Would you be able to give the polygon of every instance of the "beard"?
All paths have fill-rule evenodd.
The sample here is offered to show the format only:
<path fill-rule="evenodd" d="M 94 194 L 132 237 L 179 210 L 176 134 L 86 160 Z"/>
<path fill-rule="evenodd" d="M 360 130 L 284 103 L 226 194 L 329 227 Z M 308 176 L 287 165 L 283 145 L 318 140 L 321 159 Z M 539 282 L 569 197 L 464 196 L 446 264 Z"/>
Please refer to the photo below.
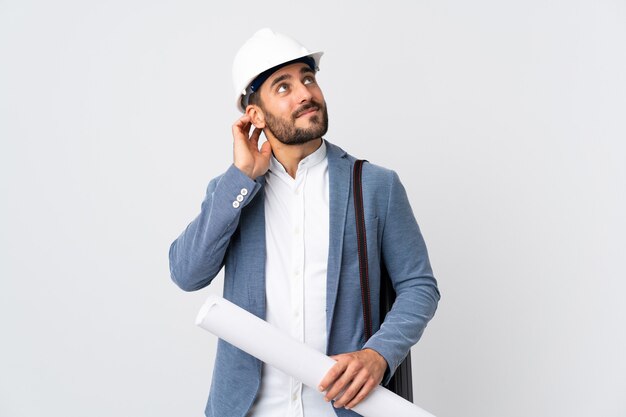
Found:
<path fill-rule="evenodd" d="M 292 113 L 289 119 L 276 116 L 264 109 L 266 126 L 273 135 L 282 143 L 288 145 L 296 145 L 303 144 L 315 139 L 321 138 L 328 131 L 328 114 L 325 102 L 321 104 L 315 101 L 305 104 Z M 321 114 L 315 114 L 309 118 L 311 126 L 307 128 L 299 128 L 294 125 L 298 116 L 313 108 L 321 109 Z"/>

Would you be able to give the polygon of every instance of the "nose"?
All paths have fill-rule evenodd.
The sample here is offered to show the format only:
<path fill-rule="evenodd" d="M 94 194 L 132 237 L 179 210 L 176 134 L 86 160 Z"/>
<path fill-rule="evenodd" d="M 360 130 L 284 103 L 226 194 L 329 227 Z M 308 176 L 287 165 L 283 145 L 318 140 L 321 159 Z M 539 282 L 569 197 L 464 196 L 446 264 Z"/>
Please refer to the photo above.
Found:
<path fill-rule="evenodd" d="M 312 95 L 310 90 L 309 90 L 308 86 L 301 82 L 297 84 L 297 94 L 296 96 L 299 103 L 302 103 L 306 101 L 310 101 L 312 99 Z"/>

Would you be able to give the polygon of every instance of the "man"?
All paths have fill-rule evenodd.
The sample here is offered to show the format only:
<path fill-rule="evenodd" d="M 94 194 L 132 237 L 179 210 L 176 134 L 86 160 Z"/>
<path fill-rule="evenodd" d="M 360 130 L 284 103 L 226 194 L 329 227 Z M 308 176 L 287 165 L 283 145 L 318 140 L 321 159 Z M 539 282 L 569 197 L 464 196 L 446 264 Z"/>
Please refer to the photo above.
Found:
<path fill-rule="evenodd" d="M 429 263 L 427 252 L 404 190 L 395 172 L 368 163 L 363 166 L 362 179 L 372 312 L 374 335 L 365 341 L 351 177 L 355 158 L 323 138 L 328 126 L 327 106 L 315 76 L 322 53 L 311 53 L 292 39 L 263 28 L 242 46 L 234 61 L 233 71 L 238 107 L 244 114 L 233 124 L 234 161 L 224 174 L 210 181 L 200 214 L 173 243 L 170 249 L 171 278 L 184 290 L 191 291 L 206 287 L 224 266 L 224 297 L 305 343 L 333 357 L 337 362 L 319 384 L 319 393 L 223 341 L 219 340 L 213 378 L 206 413 L 207 417 L 246 416 L 358 416 L 351 408 L 363 400 L 376 385 L 387 382 L 433 316 L 440 296 Z M 398 297 L 382 324 L 377 321 L 381 264 L 385 264 Z M 259 149 L 260 132 L 268 139 Z"/>

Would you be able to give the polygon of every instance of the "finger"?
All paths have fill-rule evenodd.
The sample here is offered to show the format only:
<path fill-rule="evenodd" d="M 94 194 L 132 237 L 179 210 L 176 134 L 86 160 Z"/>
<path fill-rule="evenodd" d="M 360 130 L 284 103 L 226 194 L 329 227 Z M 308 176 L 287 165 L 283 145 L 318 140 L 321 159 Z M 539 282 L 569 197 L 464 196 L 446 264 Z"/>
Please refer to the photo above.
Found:
<path fill-rule="evenodd" d="M 250 120 L 249 116 L 245 115 L 244 115 L 235 122 L 232 127 L 233 136 L 236 136 L 245 135 L 245 139 L 248 139 L 248 135 L 247 134 L 245 134 L 249 132 Z"/>
<path fill-rule="evenodd" d="M 251 136 L 250 137 L 250 142 L 252 148 L 253 146 L 255 151 L 256 149 L 258 152 L 258 144 L 260 135 L 262 131 L 261 129 L 255 127 Z"/>
<path fill-rule="evenodd" d="M 340 394 L 349 386 L 358 372 L 351 363 L 346 369 L 342 375 L 341 375 L 327 392 L 325 396 L 328 400 L 337 399 Z"/>
<path fill-rule="evenodd" d="M 365 383 L 354 397 L 345 407 L 347 409 L 352 409 L 367 397 L 373 389 L 377 386 L 376 382 L 370 379 Z"/>
<path fill-rule="evenodd" d="M 320 392 L 324 391 L 330 386 L 337 380 L 345 370 L 347 365 L 346 362 L 341 361 L 337 361 L 329 370 L 324 377 L 320 383 L 318 387 Z M 335 359 L 341 355 L 336 355 L 338 356 L 332 357 Z"/>
<path fill-rule="evenodd" d="M 247 140 L 247 135 L 246 137 L 243 131 L 243 124 L 239 122 L 236 123 L 232 125 L 232 133 L 233 139 L 236 143 L 237 141 L 241 142 L 243 140 Z"/>
<path fill-rule="evenodd" d="M 236 120 L 236 121 L 233 125 L 233 127 L 238 127 L 239 129 L 243 128 L 244 125 L 249 122 L 250 119 L 249 116 L 245 115 Z"/>
<path fill-rule="evenodd" d="M 239 118 L 239 122 L 243 125 L 242 126 L 250 122 L 251 119 L 249 115 L 244 114 L 243 116 Z"/>
<path fill-rule="evenodd" d="M 269 158 L 271 154 L 272 151 L 270 142 L 269 141 L 265 141 L 261 146 L 260 152 L 264 157 Z"/>
<path fill-rule="evenodd" d="M 338 399 L 335 400 L 334 405 L 337 408 L 343 407 L 345 405 L 351 402 L 355 397 L 361 390 L 368 380 L 367 373 L 360 372 L 352 381 L 347 388 Z"/>
<path fill-rule="evenodd" d="M 251 122 L 247 121 L 249 122 L 244 122 L 241 128 L 241 133 L 244 139 L 248 140 L 250 136 L 250 131 L 252 126 Z"/>

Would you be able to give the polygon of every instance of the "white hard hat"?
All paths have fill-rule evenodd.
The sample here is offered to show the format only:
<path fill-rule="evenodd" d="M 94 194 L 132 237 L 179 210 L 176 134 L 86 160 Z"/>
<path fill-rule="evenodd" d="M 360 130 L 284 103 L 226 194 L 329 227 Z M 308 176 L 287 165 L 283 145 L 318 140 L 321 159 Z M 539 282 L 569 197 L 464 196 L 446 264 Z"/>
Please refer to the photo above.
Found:
<path fill-rule="evenodd" d="M 236 106 L 242 112 L 246 112 L 242 102 L 242 97 L 247 94 L 247 90 L 251 82 L 259 75 L 265 71 L 277 66 L 300 58 L 309 57 L 313 59 L 317 71 L 322 52 L 311 53 L 306 48 L 290 37 L 276 32 L 268 28 L 263 28 L 258 31 L 241 46 L 234 59 L 232 73 L 236 97 Z"/>

